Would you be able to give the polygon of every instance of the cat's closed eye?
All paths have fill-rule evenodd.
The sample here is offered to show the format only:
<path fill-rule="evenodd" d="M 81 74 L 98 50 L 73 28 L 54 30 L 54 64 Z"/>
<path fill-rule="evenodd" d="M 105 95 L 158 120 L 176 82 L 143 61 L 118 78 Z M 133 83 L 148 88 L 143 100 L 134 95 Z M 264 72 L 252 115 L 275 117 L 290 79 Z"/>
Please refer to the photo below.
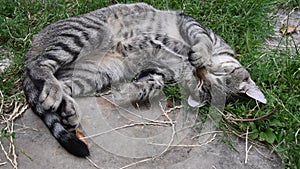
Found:
<path fill-rule="evenodd" d="M 248 81 L 250 77 L 245 77 L 243 80 L 243 82 L 247 82 Z"/>

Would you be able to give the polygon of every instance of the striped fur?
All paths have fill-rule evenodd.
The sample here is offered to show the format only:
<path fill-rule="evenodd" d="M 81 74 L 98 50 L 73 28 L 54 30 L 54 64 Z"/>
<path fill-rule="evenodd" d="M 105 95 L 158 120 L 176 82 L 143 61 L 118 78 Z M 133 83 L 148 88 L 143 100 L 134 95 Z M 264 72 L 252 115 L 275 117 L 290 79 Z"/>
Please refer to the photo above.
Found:
<path fill-rule="evenodd" d="M 92 95 L 120 82 L 134 82 L 126 84 L 138 86 L 136 100 L 143 100 L 151 95 L 155 95 L 155 90 L 161 90 L 164 81 L 178 81 L 182 79 L 189 80 L 193 75 L 193 71 L 205 67 L 212 75 L 219 71 L 217 66 L 224 64 L 211 58 L 218 56 L 232 57 L 235 53 L 222 39 L 191 17 L 179 11 L 161 11 L 143 3 L 134 4 L 119 4 L 100 9 L 89 13 L 64 19 L 49 25 L 33 37 L 31 47 L 25 57 L 25 74 L 24 89 L 27 100 L 34 112 L 40 116 L 53 135 L 66 150 L 79 157 L 89 156 L 88 147 L 76 137 L 72 131 L 78 124 L 78 118 L 76 112 L 76 104 L 72 97 Z M 215 78 L 202 77 L 214 84 Z"/>

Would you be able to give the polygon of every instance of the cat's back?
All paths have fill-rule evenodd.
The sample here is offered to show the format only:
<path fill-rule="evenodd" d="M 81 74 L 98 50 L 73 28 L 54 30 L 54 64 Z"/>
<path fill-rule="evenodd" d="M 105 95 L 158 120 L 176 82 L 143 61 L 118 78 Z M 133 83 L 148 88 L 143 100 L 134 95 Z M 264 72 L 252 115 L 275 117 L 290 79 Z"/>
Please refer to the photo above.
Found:
<path fill-rule="evenodd" d="M 107 17 L 107 25 L 116 40 L 117 41 L 121 41 L 125 39 L 137 36 L 143 33 L 151 33 L 168 34 L 169 37 L 177 38 L 181 39 L 181 37 L 177 26 L 178 24 L 178 17 L 180 12 L 176 11 L 168 10 L 160 10 L 153 7 L 147 4 L 143 3 L 135 3 L 133 4 L 119 4 L 115 5 L 102 9 L 91 12 L 91 14 L 96 16 L 100 15 L 104 13 Z"/>
<path fill-rule="evenodd" d="M 98 49 L 112 46 L 114 42 L 122 41 L 124 39 L 132 37 L 142 32 L 167 34 L 171 37 L 180 37 L 178 29 L 176 29 L 177 19 L 176 11 L 166 11 L 158 10 L 147 4 L 143 3 L 135 3 L 133 4 L 118 4 L 99 9 L 88 13 L 60 20 L 49 25 L 43 29 L 33 37 L 31 47 L 27 53 L 26 60 L 33 57 L 37 56 L 47 49 L 47 50 L 51 50 L 53 46 L 58 47 L 70 53 L 79 53 L 77 52 L 86 53 Z"/>

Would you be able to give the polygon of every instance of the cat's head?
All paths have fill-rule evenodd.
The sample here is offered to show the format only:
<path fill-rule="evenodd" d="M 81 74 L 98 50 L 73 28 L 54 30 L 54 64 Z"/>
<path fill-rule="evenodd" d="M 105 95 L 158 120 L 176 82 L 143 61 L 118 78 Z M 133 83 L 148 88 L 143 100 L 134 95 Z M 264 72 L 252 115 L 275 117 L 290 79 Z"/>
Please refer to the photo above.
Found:
<path fill-rule="evenodd" d="M 211 65 L 196 70 L 196 75 L 202 83 L 200 91 L 200 95 L 202 94 L 201 92 L 210 92 L 210 96 L 213 91 L 217 91 L 221 94 L 227 95 L 227 99 L 236 96 L 247 96 L 260 102 L 265 104 L 267 102 L 264 95 L 259 89 L 255 83 L 251 78 L 249 72 L 235 59 L 229 56 L 223 56 L 213 56 L 212 59 Z M 218 97 L 218 94 L 214 94 L 213 98 L 214 97 Z"/>

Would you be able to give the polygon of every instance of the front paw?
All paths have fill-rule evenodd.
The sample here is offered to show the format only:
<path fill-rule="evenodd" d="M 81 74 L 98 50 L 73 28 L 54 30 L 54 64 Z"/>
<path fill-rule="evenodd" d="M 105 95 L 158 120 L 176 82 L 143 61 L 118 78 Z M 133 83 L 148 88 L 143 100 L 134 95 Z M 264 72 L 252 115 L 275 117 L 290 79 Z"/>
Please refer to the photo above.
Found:
<path fill-rule="evenodd" d="M 208 51 L 210 50 L 206 48 L 201 45 L 196 45 L 192 47 L 192 49 L 194 52 L 190 54 L 189 59 L 190 63 L 195 67 L 197 68 L 201 68 L 203 67 L 211 64 L 211 52 Z"/>
<path fill-rule="evenodd" d="M 56 111 L 60 104 L 62 100 L 63 92 L 61 85 L 57 82 L 45 82 L 44 86 L 40 94 L 39 99 L 39 107 L 43 110 L 49 110 L 53 112 Z"/>

